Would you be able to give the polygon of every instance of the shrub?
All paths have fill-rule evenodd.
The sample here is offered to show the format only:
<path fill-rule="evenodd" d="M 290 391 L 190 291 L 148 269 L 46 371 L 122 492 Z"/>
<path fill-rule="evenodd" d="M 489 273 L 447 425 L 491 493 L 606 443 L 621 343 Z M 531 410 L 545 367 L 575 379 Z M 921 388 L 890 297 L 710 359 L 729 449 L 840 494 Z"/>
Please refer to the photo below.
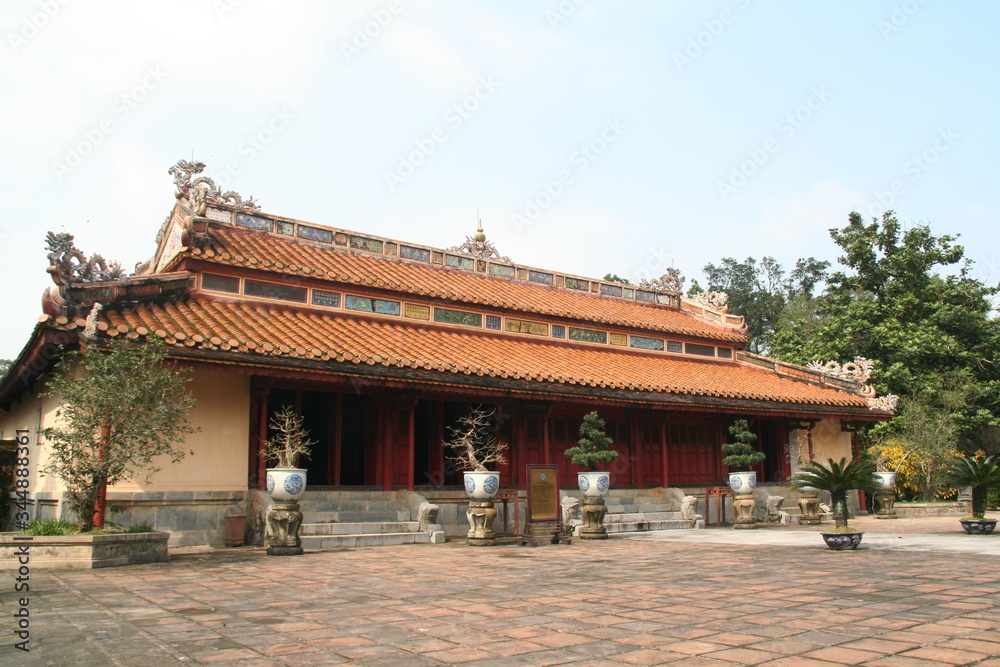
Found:
<path fill-rule="evenodd" d="M 70 522 L 63 518 L 55 518 L 43 520 L 32 520 L 23 532 L 28 535 L 35 536 L 59 536 L 75 534 L 79 532 L 79 528 L 77 524 Z"/>

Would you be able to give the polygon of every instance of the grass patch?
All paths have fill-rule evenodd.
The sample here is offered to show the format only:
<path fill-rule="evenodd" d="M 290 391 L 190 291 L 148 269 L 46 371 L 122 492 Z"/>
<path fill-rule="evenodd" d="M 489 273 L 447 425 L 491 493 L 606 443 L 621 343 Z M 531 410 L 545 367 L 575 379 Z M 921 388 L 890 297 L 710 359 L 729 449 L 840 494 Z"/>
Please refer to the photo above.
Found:
<path fill-rule="evenodd" d="M 145 521 L 134 524 L 126 528 L 114 524 L 102 529 L 95 528 L 88 533 L 81 533 L 78 524 L 70 522 L 63 518 L 56 518 L 43 520 L 32 520 L 22 534 L 34 536 L 61 536 L 85 534 L 90 535 L 100 535 L 155 532 L 155 528 L 151 522 Z"/>

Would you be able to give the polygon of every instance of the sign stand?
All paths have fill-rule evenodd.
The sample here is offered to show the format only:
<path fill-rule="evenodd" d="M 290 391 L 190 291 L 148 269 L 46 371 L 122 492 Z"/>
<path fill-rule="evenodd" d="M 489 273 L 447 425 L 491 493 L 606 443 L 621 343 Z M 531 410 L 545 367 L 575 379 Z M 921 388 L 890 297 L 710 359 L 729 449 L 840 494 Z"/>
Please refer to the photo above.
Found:
<path fill-rule="evenodd" d="M 537 546 L 548 543 L 553 544 L 559 543 L 570 544 L 571 539 L 562 523 L 561 507 L 558 484 L 558 465 L 527 465 L 528 478 L 526 507 L 526 528 L 520 540 L 521 546 Z"/>

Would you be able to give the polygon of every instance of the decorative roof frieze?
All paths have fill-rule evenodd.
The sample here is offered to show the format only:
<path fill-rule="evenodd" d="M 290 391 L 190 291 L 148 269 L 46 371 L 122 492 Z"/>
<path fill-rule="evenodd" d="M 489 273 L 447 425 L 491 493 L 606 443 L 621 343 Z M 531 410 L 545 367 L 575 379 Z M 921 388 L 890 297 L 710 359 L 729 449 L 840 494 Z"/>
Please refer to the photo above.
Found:
<path fill-rule="evenodd" d="M 179 199 L 186 198 L 192 210 L 198 215 L 204 215 L 208 205 L 219 205 L 251 211 L 259 211 L 260 207 L 252 196 L 245 200 L 235 191 L 222 191 L 211 178 L 204 176 L 193 178 L 205 169 L 205 163 L 194 161 L 180 160 L 167 171 L 173 178 L 176 189 L 175 196 Z"/>

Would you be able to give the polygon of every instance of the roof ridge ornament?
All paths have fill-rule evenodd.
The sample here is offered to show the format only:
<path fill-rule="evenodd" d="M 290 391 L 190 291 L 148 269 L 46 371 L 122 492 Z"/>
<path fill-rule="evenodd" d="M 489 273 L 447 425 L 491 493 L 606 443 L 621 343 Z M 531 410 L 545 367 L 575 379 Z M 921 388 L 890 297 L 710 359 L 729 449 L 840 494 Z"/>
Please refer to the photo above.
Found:
<path fill-rule="evenodd" d="M 259 211 L 260 207 L 252 196 L 245 200 L 235 191 L 222 192 L 221 188 L 215 184 L 214 180 L 206 176 L 191 179 L 196 175 L 202 173 L 206 166 L 202 161 L 190 161 L 181 159 L 169 169 L 168 174 L 172 175 L 176 190 L 175 196 L 179 199 L 187 197 L 197 215 L 204 215 L 204 211 L 208 204 L 218 204 L 251 211 Z"/>
<path fill-rule="evenodd" d="M 465 237 L 465 241 L 460 245 L 446 248 L 446 251 L 458 253 L 485 260 L 492 260 L 510 264 L 515 263 L 509 257 L 501 255 L 493 243 L 487 240 L 486 236 L 483 230 L 481 218 L 478 222 L 477 232 L 474 235 Z"/>
<path fill-rule="evenodd" d="M 728 304 L 729 296 L 726 292 L 718 291 L 706 291 L 695 294 L 694 298 L 697 302 L 724 313 L 728 312 Z"/>
<path fill-rule="evenodd" d="M 56 233 L 49 231 L 46 236 L 46 244 L 49 251 L 47 257 L 50 263 L 47 269 L 56 285 L 63 287 L 73 283 L 102 282 L 117 281 L 125 275 L 118 261 L 108 262 L 100 254 L 92 254 L 89 259 L 74 245 L 74 235 L 67 233 Z"/>
<path fill-rule="evenodd" d="M 668 293 L 681 294 L 685 278 L 679 269 L 670 266 L 660 278 L 656 279 L 644 279 L 640 281 L 639 286 L 640 288 L 662 293 Z"/>

